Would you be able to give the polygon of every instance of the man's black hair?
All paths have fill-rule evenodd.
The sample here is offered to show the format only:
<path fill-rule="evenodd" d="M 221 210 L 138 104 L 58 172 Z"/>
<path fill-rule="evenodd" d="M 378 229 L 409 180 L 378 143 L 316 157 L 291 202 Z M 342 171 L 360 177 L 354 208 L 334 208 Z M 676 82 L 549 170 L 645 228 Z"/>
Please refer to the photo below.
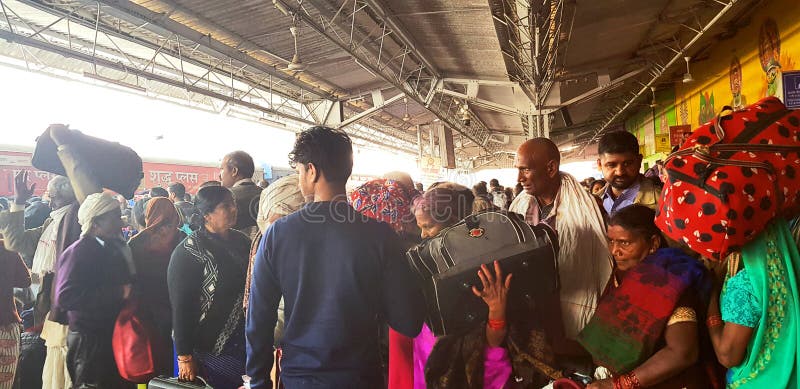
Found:
<path fill-rule="evenodd" d="M 485 195 L 489 194 L 488 193 L 487 185 L 485 181 L 480 181 L 473 186 L 473 191 L 476 196 Z"/>
<path fill-rule="evenodd" d="M 133 217 L 134 223 L 141 229 L 146 228 L 145 217 L 146 206 L 150 198 L 142 198 L 135 203 L 133 207 L 131 212 Z"/>
<path fill-rule="evenodd" d="M 236 168 L 239 177 L 252 178 L 255 172 L 255 167 L 253 159 L 249 154 L 243 151 L 235 151 L 226 155 L 228 169 Z"/>
<path fill-rule="evenodd" d="M 181 183 L 174 183 L 170 185 L 169 184 L 168 191 L 173 194 L 174 194 L 176 198 L 182 201 L 186 193 L 186 189 L 185 186 Z"/>
<path fill-rule="evenodd" d="M 345 183 L 351 174 L 353 165 L 353 156 L 352 143 L 348 135 L 343 131 L 321 126 L 315 126 L 298 134 L 292 151 L 289 155 L 290 165 L 294 167 L 298 164 L 313 164 L 325 179 L 329 182 Z"/>
<path fill-rule="evenodd" d="M 154 198 L 157 197 L 163 197 L 168 198 L 169 196 L 167 190 L 161 187 L 155 187 L 150 190 L 150 197 Z"/>
<path fill-rule="evenodd" d="M 624 154 L 631 153 L 638 156 L 640 152 L 638 139 L 632 133 L 625 131 L 615 131 L 604 134 L 600 139 L 598 145 L 598 155 L 609 154 Z"/>
<path fill-rule="evenodd" d="M 497 187 L 499 186 L 499 182 L 498 179 L 494 178 L 489 181 L 489 185 L 492 187 Z"/>
<path fill-rule="evenodd" d="M 214 180 L 210 180 L 212 181 L 207 181 L 201 184 L 199 188 L 200 189 L 210 186 L 222 186 L 222 184 L 220 181 Z"/>

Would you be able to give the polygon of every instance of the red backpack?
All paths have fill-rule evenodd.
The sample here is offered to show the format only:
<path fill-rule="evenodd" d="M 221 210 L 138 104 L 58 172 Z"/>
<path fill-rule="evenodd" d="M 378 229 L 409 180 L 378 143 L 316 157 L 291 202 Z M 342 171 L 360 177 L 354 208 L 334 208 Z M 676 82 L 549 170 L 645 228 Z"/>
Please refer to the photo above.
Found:
<path fill-rule="evenodd" d="M 116 321 L 112 339 L 113 352 L 120 376 L 128 381 L 136 383 L 146 383 L 158 375 L 156 369 L 156 359 L 159 349 L 157 342 L 156 332 L 139 307 L 139 301 L 135 298 L 130 298 L 125 303 Z"/>
<path fill-rule="evenodd" d="M 681 241 L 706 258 L 722 260 L 731 252 L 739 251 L 745 244 L 755 238 L 776 215 L 786 215 L 797 204 L 800 196 L 800 112 L 787 110 L 778 98 L 769 97 L 734 113 L 726 106 L 716 119 L 697 128 L 679 150 L 668 157 L 665 163 L 668 180 L 663 190 L 660 206 L 657 212 L 656 223 L 665 234 L 674 240 Z"/>

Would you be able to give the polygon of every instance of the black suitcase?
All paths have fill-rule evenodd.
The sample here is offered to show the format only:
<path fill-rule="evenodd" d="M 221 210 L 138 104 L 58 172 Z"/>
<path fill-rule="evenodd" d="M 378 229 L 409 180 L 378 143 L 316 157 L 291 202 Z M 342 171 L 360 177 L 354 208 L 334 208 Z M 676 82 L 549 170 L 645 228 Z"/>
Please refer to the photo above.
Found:
<path fill-rule="evenodd" d="M 202 378 L 198 377 L 198 382 L 185 382 L 179 381 L 177 377 L 170 378 L 161 376 L 153 379 L 147 385 L 147 389 L 214 389 L 206 383 Z"/>
<path fill-rule="evenodd" d="M 81 155 L 88 163 L 89 167 L 93 169 L 92 175 L 102 187 L 116 192 L 128 199 L 132 198 L 144 176 L 142 160 L 134 150 L 118 143 L 86 135 L 76 130 L 69 130 L 70 135 L 69 144 L 75 148 L 77 154 Z M 57 146 L 50 136 L 49 129 L 38 137 L 31 164 L 37 169 L 59 175 L 65 176 L 66 172 L 57 154 Z"/>
<path fill-rule="evenodd" d="M 550 301 L 558 293 L 557 240 L 554 231 L 545 225 L 529 226 L 516 214 L 500 211 L 485 211 L 471 216 L 444 230 L 438 235 L 409 250 L 407 256 L 412 268 L 421 277 L 426 303 L 428 325 L 436 336 L 461 334 L 486 321 L 488 309 L 483 300 L 473 294 L 471 287 L 481 285 L 477 272 L 481 265 L 497 260 L 505 274 L 514 273 L 508 299 L 507 316 L 514 316 L 516 310 L 530 312 L 539 302 Z M 560 312 L 552 312 L 557 318 L 560 324 Z"/>

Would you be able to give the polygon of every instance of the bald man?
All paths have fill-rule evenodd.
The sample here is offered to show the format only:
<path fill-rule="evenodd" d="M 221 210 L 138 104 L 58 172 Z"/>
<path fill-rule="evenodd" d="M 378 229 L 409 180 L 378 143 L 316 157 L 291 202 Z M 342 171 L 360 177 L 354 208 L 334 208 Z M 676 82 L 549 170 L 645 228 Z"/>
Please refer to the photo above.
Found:
<path fill-rule="evenodd" d="M 555 229 L 555 214 L 553 210 L 556 196 L 561 186 L 560 167 L 560 153 L 556 145 L 547 138 L 536 138 L 523 143 L 518 149 L 515 160 L 515 166 L 518 170 L 518 182 L 523 186 L 523 192 L 529 196 L 518 196 L 512 203 L 510 211 L 523 215 L 529 224 L 534 225 L 544 222 Z"/>
<path fill-rule="evenodd" d="M 559 240 L 558 264 L 559 268 L 561 313 L 564 327 L 564 335 L 567 340 L 574 340 L 593 314 L 599 298 L 611 277 L 613 263 L 607 247 L 604 219 L 596 200 L 584 190 L 576 179 L 567 173 L 560 172 L 560 154 L 556 145 L 548 138 L 534 138 L 519 146 L 515 160 L 515 166 L 518 170 L 518 182 L 523 186 L 523 192 L 515 198 L 510 207 L 510 212 L 521 214 L 530 225 L 544 223 L 556 230 Z"/>

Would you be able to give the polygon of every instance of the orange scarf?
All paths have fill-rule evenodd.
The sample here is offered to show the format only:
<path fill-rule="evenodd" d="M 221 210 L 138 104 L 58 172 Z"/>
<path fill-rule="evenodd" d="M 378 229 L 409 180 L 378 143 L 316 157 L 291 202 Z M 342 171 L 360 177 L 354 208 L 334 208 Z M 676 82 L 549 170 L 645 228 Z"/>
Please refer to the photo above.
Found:
<path fill-rule="evenodd" d="M 150 253 L 155 253 L 167 255 L 171 255 L 176 237 L 180 231 L 178 229 L 181 224 L 180 217 L 173 203 L 167 198 L 160 197 L 151 199 L 147 204 L 145 212 L 145 223 L 147 227 L 134 237 L 132 240 L 146 242 L 144 245 Z"/>

